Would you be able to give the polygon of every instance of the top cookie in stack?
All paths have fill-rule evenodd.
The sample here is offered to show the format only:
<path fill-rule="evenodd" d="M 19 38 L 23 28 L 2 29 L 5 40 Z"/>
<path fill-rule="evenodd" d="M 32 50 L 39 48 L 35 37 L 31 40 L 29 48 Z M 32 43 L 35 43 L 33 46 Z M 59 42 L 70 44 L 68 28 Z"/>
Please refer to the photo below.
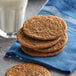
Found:
<path fill-rule="evenodd" d="M 25 22 L 23 28 L 25 34 L 35 39 L 44 40 L 52 40 L 56 39 L 63 34 L 66 30 L 66 26 L 65 22 L 61 19 L 55 16 L 49 15 L 39 15 L 41 16 L 36 16 L 31 18 L 26 21 Z"/>
<path fill-rule="evenodd" d="M 55 16 L 49 15 L 38 15 L 40 16 L 35 16 L 30 18 L 24 22 L 23 27 L 18 31 L 17 36 L 18 41 L 20 42 L 22 46 L 21 47 L 23 52 L 24 52 L 29 55 L 34 56 L 42 57 L 51 56 L 55 55 L 61 52 L 65 45 L 67 41 L 67 36 L 65 32 L 66 32 L 67 28 L 66 23 L 60 18 Z"/>

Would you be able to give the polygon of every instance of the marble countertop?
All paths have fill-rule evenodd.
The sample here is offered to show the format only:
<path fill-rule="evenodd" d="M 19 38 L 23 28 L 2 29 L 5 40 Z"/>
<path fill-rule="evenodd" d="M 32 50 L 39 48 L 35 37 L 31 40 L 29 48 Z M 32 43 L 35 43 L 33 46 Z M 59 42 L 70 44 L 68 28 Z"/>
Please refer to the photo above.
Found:
<path fill-rule="evenodd" d="M 10 47 L 12 44 L 16 39 L 4 39 L 0 38 L 0 76 L 5 76 L 5 73 L 7 69 L 14 65 L 22 63 L 26 63 L 23 61 L 11 59 L 5 59 L 4 56 L 6 52 Z M 46 0 L 29 0 L 28 6 L 27 7 L 26 14 L 25 18 L 28 18 L 29 17 L 37 14 L 43 4 Z M 72 72 L 74 73 L 68 74 L 67 74 L 63 72 L 53 69 L 50 69 L 50 71 L 52 75 L 53 76 L 76 76 L 76 71 Z M 31 11 L 31 12 L 30 13 L 30 11 Z"/>

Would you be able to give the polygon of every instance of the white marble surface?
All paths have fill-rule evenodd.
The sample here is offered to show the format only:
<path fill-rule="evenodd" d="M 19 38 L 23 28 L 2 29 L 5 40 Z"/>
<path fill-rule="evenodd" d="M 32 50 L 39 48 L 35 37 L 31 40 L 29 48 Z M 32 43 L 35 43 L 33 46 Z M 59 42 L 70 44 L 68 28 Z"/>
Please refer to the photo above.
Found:
<path fill-rule="evenodd" d="M 5 73 L 7 69 L 14 65 L 22 63 L 24 63 L 26 62 L 12 59 L 5 59 L 4 56 L 6 52 L 10 47 L 12 44 L 16 39 L 0 39 L 0 49 L 1 47 L 0 52 L 0 76 L 5 76 Z M 29 0 L 29 3 L 27 8 L 26 17 L 27 19 L 29 17 L 37 14 L 42 5 L 46 0 Z M 59 71 L 54 69 L 50 69 L 51 73 L 52 76 L 76 76 L 76 71 L 74 71 L 74 72 L 70 74 L 65 74 L 67 73 L 61 72 Z"/>

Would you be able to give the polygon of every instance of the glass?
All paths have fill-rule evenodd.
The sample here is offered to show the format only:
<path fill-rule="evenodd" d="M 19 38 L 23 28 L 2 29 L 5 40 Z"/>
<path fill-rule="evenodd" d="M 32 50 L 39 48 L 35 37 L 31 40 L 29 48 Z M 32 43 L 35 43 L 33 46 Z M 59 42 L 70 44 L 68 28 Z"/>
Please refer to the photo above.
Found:
<path fill-rule="evenodd" d="M 15 37 L 16 34 L 18 30 L 23 25 L 23 22 L 24 22 L 25 12 L 26 11 L 27 2 L 28 2 L 28 0 L 0 0 L 0 30 L 1 32 L 0 32 L 0 35 L 2 35 L 2 36 L 5 35 L 8 39 L 9 37 Z M 2 35 L 3 32 L 3 35 Z"/>

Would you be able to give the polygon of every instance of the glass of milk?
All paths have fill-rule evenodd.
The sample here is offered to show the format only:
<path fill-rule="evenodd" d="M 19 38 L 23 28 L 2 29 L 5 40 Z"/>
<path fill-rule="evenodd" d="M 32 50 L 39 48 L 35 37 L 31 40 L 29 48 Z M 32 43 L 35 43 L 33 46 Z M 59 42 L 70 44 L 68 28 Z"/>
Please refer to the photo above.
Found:
<path fill-rule="evenodd" d="M 5 35 L 6 36 L 6 38 L 9 38 L 9 37 L 14 37 L 20 27 L 23 26 L 24 18 L 25 17 L 25 11 L 26 11 L 27 2 L 28 2 L 28 0 L 0 0 L 0 30 L 1 32 L 0 32 L 0 35 L 4 36 Z M 2 33 L 4 33 L 2 34 Z M 3 35 L 3 34 L 5 34 Z"/>

